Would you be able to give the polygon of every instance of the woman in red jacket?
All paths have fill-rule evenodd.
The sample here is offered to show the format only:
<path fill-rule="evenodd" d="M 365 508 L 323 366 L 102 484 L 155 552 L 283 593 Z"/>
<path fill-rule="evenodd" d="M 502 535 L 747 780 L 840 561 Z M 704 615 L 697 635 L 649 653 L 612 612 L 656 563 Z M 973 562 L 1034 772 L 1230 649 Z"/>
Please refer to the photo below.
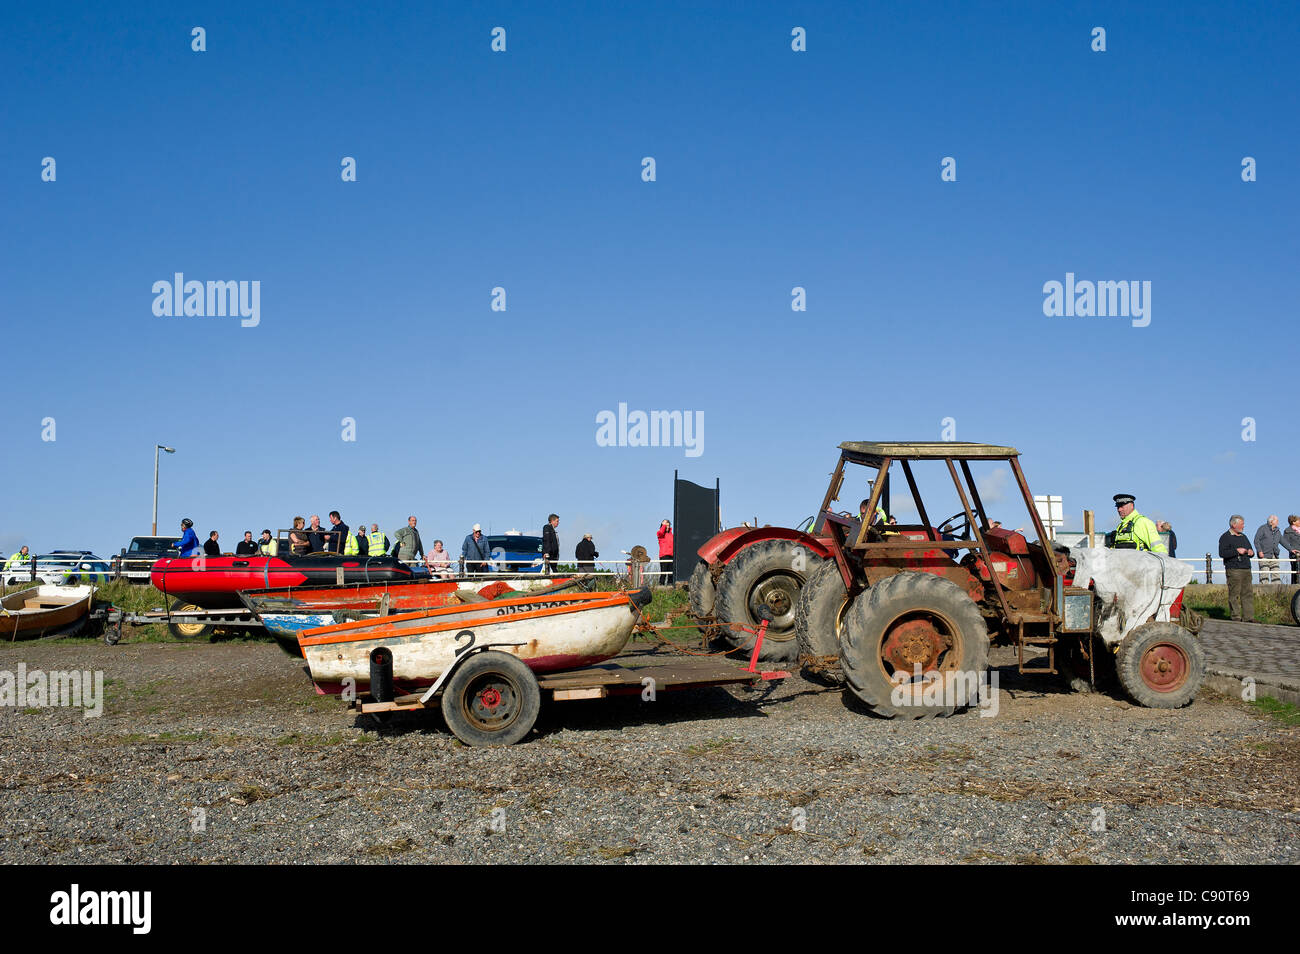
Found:
<path fill-rule="evenodd" d="M 662 585 L 671 585 L 673 581 L 673 535 L 670 520 L 664 519 L 657 531 L 661 580 Z"/>

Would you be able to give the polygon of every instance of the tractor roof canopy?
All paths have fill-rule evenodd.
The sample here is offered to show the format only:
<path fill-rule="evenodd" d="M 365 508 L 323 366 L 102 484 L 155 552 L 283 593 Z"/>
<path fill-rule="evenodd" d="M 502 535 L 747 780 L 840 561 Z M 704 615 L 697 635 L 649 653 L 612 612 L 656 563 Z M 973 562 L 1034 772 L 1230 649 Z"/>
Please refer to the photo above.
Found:
<path fill-rule="evenodd" d="M 845 456 L 851 457 L 858 462 L 879 467 L 885 457 L 900 460 L 1008 460 L 1018 457 L 1018 451 L 1013 447 L 954 441 L 936 441 L 932 442 L 843 442 L 839 446 Z"/>

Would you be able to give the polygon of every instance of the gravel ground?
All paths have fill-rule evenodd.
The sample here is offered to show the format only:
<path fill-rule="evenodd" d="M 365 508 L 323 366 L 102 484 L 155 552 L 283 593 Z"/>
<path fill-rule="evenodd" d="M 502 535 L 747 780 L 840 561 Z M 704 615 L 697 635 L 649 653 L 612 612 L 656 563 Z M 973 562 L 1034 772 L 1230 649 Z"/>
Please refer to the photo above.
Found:
<path fill-rule="evenodd" d="M 995 653 L 1002 689 L 997 717 L 962 716 L 925 722 L 887 722 L 856 711 L 841 694 L 795 677 L 759 691 L 712 689 L 661 694 L 654 704 L 632 699 L 545 704 L 537 732 L 510 749 L 467 749 L 448 734 L 437 713 L 402 714 L 378 733 L 334 699 L 315 696 L 299 661 L 264 643 L 106 645 L 81 640 L 7 645 L 0 652 L 0 669 L 101 669 L 108 683 L 103 717 L 84 720 L 79 710 L 0 708 L 0 862 L 160 863 L 441 862 L 858 862 L 1297 863 L 1300 816 L 1300 730 L 1268 719 L 1236 701 L 1205 690 L 1189 710 L 1143 710 L 1113 697 L 1059 693 L 1040 678 L 1017 677 L 1010 657 Z"/>

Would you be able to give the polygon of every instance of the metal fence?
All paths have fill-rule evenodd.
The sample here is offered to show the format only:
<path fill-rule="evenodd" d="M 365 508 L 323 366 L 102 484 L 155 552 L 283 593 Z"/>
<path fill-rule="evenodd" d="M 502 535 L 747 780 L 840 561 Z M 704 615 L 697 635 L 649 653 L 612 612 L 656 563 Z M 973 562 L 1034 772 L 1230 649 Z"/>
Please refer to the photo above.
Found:
<path fill-rule="evenodd" d="M 645 584 L 664 585 L 671 579 L 671 562 L 666 568 L 656 561 L 649 563 L 635 563 L 628 561 L 597 560 L 590 563 L 559 560 L 549 569 L 541 558 L 528 561 L 504 558 L 469 562 L 475 569 L 467 570 L 464 557 L 449 562 L 444 570 L 430 564 L 427 553 L 424 559 L 399 561 L 422 575 L 426 571 L 435 576 L 445 574 L 459 578 L 486 578 L 525 575 L 547 576 L 588 575 L 624 580 L 630 585 L 639 586 Z M 107 561 L 112 569 L 111 579 L 121 578 L 143 583 L 149 583 L 153 561 L 132 561 L 119 555 Z M 486 563 L 489 569 L 476 569 Z"/>
<path fill-rule="evenodd" d="M 1300 568 L 1295 566 L 1290 558 L 1280 557 L 1272 560 L 1265 558 L 1252 558 L 1251 563 L 1252 581 L 1256 583 L 1278 583 L 1289 584 L 1300 581 L 1297 575 Z M 1226 575 L 1222 559 L 1208 553 L 1202 558 L 1175 558 L 1180 562 L 1189 564 L 1203 583 L 1226 583 Z"/>

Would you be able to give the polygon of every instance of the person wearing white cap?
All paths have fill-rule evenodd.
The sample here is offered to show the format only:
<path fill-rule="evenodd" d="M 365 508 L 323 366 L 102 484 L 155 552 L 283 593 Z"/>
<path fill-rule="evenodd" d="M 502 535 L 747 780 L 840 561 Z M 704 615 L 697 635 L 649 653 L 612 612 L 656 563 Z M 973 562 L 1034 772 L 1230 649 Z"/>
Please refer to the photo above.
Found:
<path fill-rule="evenodd" d="M 476 523 L 463 541 L 461 557 L 465 573 L 480 573 L 489 572 L 491 567 L 489 561 L 491 557 L 489 545 L 487 540 L 482 533 L 480 524 Z"/>

